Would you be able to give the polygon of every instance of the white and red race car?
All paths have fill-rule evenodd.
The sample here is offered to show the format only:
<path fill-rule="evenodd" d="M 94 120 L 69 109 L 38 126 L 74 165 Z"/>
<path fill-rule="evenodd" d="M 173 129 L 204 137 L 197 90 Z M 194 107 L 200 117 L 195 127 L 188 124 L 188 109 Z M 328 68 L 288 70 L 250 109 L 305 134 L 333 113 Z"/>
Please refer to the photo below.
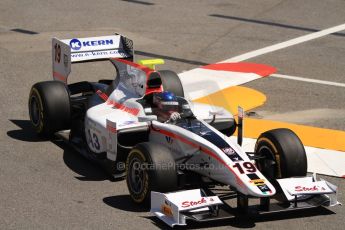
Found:
<path fill-rule="evenodd" d="M 111 36 L 80 38 L 61 40 L 54 38 L 52 42 L 53 81 L 40 82 L 33 85 L 29 97 L 29 108 L 30 120 L 39 135 L 52 137 L 54 134 L 63 139 L 86 157 L 101 163 L 113 177 L 126 177 L 127 184 L 132 201 L 140 204 L 151 203 L 151 212 L 170 226 L 185 225 L 188 219 L 199 221 L 219 219 L 232 217 L 248 211 L 248 198 L 260 198 L 260 205 L 256 208 L 262 213 L 317 207 L 321 205 L 330 206 L 338 204 L 336 197 L 337 187 L 323 180 L 317 181 L 315 177 L 307 177 L 307 160 L 303 144 L 290 129 L 277 129 L 265 132 L 258 138 L 254 153 L 247 153 L 241 148 L 243 111 L 239 110 L 238 125 L 230 111 L 216 106 L 192 102 L 196 98 L 234 85 L 238 85 L 273 73 L 275 69 L 269 66 L 251 63 L 217 63 L 197 68 L 178 75 L 171 71 L 155 71 L 153 66 L 161 60 L 144 60 L 139 64 L 134 62 L 133 42 L 124 36 L 117 34 Z M 112 62 L 116 70 L 115 79 L 67 84 L 67 79 L 73 63 L 104 60 Z M 237 199 L 237 208 L 230 208 L 223 198 L 216 196 L 211 189 L 218 185 L 227 186 L 228 193 Z M 237 141 L 228 138 L 238 129 Z M 117 167 L 121 163 L 126 163 L 126 169 L 122 170 Z M 271 199 L 277 199 L 279 203 L 271 204 Z"/>

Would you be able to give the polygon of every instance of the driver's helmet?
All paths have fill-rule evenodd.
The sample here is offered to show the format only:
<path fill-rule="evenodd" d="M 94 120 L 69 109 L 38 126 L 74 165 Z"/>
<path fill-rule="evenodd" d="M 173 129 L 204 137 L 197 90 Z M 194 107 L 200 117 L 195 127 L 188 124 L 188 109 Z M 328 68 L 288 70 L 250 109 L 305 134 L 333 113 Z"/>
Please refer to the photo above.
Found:
<path fill-rule="evenodd" d="M 153 104 L 159 109 L 166 112 L 170 113 L 174 112 L 178 112 L 179 108 L 179 104 L 175 95 L 171 92 L 167 91 L 165 91 L 158 93 L 154 93 L 153 98 Z"/>

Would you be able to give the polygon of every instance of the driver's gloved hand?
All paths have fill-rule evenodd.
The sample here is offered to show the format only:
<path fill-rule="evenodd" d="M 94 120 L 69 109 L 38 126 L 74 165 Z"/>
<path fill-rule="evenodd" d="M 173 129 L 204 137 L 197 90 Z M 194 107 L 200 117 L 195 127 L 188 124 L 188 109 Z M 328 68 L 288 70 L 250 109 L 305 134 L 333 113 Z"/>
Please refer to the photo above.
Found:
<path fill-rule="evenodd" d="M 181 119 L 181 117 L 180 113 L 176 112 L 174 112 L 170 115 L 170 119 L 168 120 L 173 121 L 175 121 L 179 119 Z"/>

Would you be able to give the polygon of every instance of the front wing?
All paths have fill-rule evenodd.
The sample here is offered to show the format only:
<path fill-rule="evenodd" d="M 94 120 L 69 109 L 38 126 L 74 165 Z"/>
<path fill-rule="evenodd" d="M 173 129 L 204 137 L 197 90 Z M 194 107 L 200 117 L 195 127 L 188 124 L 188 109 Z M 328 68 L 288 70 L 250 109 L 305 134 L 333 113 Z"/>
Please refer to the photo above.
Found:
<path fill-rule="evenodd" d="M 281 192 L 272 197 L 261 197 L 259 205 L 248 206 L 248 201 L 249 197 L 239 193 L 233 192 L 224 197 L 231 197 L 237 199 L 237 207 L 232 207 L 226 202 L 226 198 L 222 199 L 216 195 L 207 196 L 204 190 L 199 189 L 180 191 L 168 193 L 151 192 L 151 212 L 157 217 L 171 227 L 178 225 L 186 225 L 188 220 L 199 222 L 224 219 L 229 219 L 243 215 L 278 213 L 281 212 L 302 210 L 324 206 L 330 206 L 341 205 L 337 200 L 337 187 L 334 185 L 324 180 L 316 181 L 314 177 L 304 177 L 300 178 L 290 178 L 277 180 Z M 275 203 L 270 201 L 275 199 Z M 212 193 L 210 190 L 208 194 Z"/>

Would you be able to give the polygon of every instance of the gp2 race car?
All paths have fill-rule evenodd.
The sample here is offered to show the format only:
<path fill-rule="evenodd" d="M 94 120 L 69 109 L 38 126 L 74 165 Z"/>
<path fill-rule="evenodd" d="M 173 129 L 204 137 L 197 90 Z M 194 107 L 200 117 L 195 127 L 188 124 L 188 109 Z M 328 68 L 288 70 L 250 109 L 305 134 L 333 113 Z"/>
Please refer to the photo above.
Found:
<path fill-rule="evenodd" d="M 233 63 L 220 63 L 207 66 L 179 75 L 169 70 L 155 71 L 153 66 L 162 60 L 142 60 L 139 64 L 134 62 L 133 41 L 118 34 L 111 36 L 60 40 L 55 38 L 52 43 L 53 81 L 40 82 L 33 85 L 29 97 L 29 112 L 31 121 L 38 135 L 50 137 L 57 136 L 65 141 L 83 155 L 103 165 L 110 174 L 118 178 L 125 177 L 130 195 L 134 202 L 140 204 L 151 204 L 151 212 L 170 226 L 185 225 L 187 220 L 201 221 L 227 218 L 249 212 L 248 198 L 258 198 L 261 204 L 257 206 L 258 213 L 266 213 L 334 205 L 339 204 L 336 198 L 337 187 L 323 180 L 319 181 L 315 177 L 307 177 L 307 160 L 303 144 L 290 129 L 276 129 L 265 132 L 258 138 L 254 153 L 247 153 L 241 147 L 242 140 L 243 110 L 239 109 L 238 122 L 229 111 L 219 107 L 190 101 L 185 88 L 187 82 L 191 83 L 191 73 L 209 75 L 215 71 L 219 74 L 230 75 L 238 66 Z M 67 85 L 67 79 L 70 72 L 72 63 L 108 60 L 114 65 L 117 74 L 114 80 L 100 80 L 96 82 L 79 82 Z M 225 202 L 225 198 L 218 197 L 211 190 L 217 185 L 226 186 L 227 192 L 237 199 L 237 208 L 232 208 Z M 249 64 L 252 72 L 245 74 L 247 80 L 237 82 L 238 84 L 255 79 L 255 69 L 259 64 Z M 237 130 L 237 143 L 229 138 Z M 126 170 L 118 168 L 119 163 L 126 163 Z M 273 68 L 269 67 L 264 71 L 267 76 Z M 279 200 L 277 204 L 270 204 L 273 199 Z"/>

